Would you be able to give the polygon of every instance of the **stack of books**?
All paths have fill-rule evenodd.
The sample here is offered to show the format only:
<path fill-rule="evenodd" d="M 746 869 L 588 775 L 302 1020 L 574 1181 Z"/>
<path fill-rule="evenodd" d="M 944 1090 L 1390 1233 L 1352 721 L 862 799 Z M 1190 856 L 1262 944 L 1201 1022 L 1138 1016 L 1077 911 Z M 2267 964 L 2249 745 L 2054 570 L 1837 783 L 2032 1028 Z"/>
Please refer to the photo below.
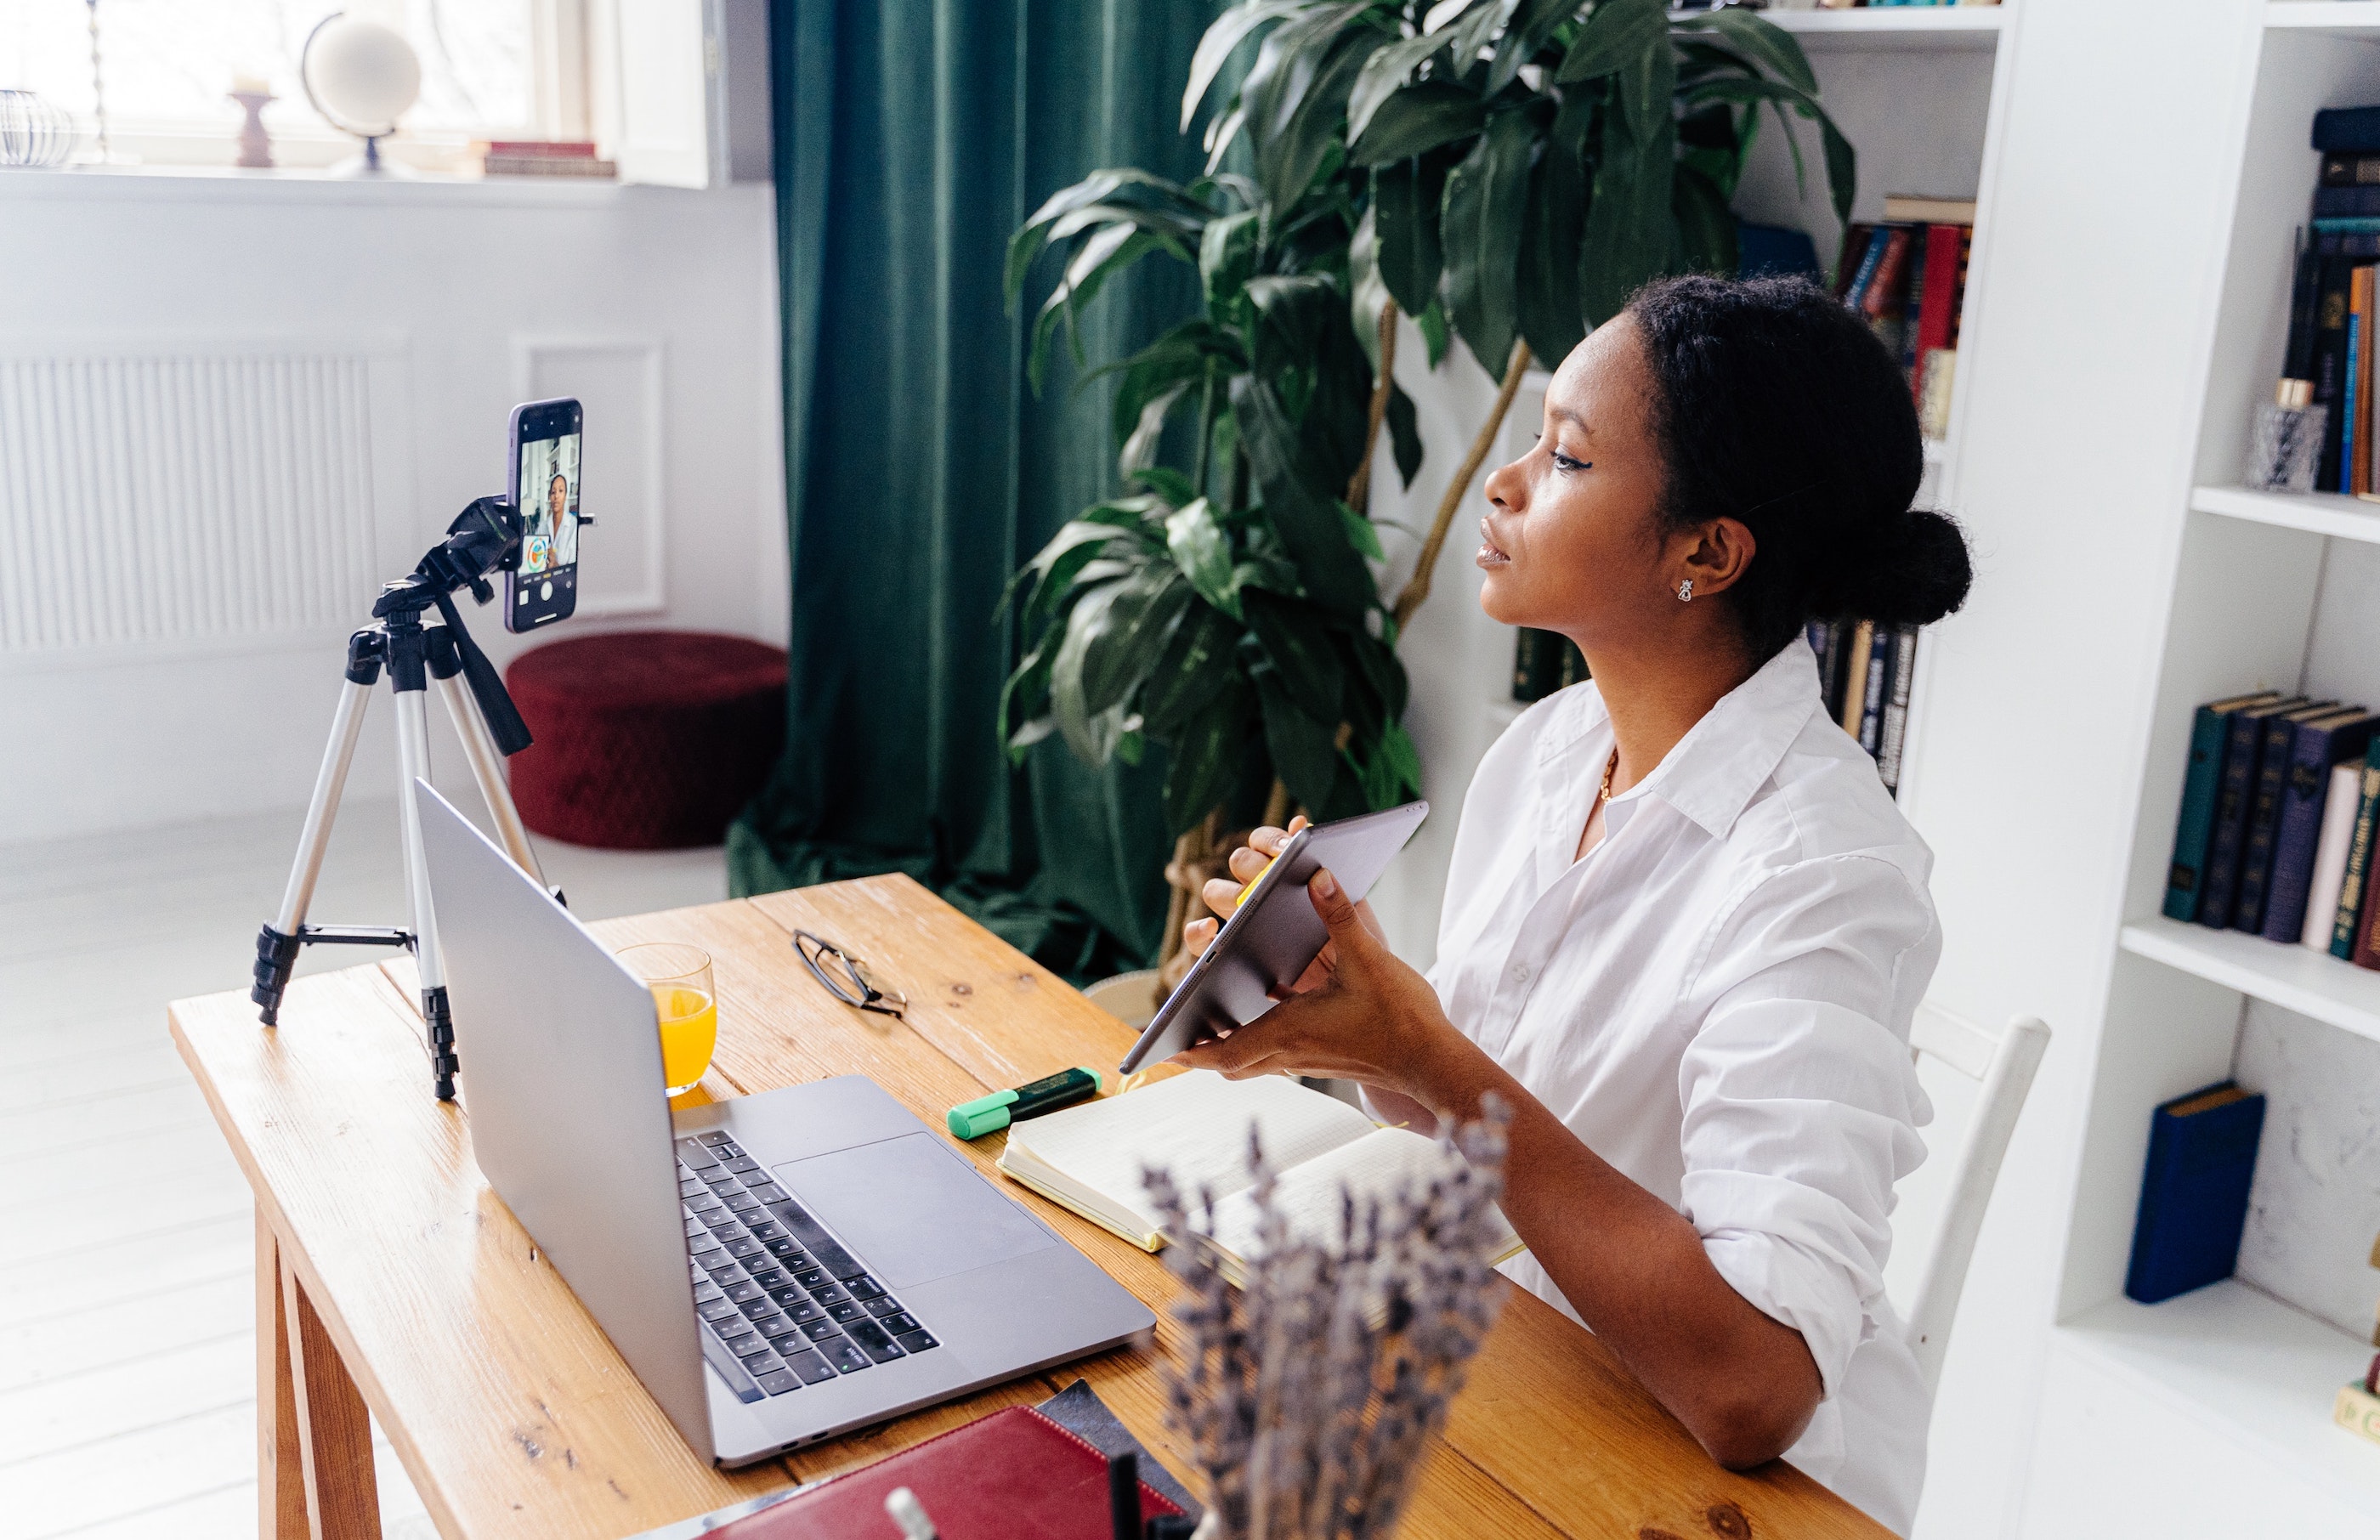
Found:
<path fill-rule="evenodd" d="M 1828 712 L 1876 761 L 1886 789 L 1898 795 L 1918 644 L 1918 627 L 1879 626 L 1870 621 L 1812 621 L 1806 637 L 1816 657 Z"/>
<path fill-rule="evenodd" d="M 2196 710 L 2163 913 L 2172 919 L 2252 932 L 2276 942 L 2303 945 L 2368 968 L 2380 969 L 2380 900 L 2371 880 L 2380 866 L 2370 858 L 2375 813 L 2380 810 L 2380 715 L 2357 706 L 2265 690 L 2206 703 Z"/>
<path fill-rule="evenodd" d="M 1951 389 L 1972 244 L 1975 201 L 1894 195 L 1886 200 L 1884 223 L 1855 223 L 1847 229 L 1837 270 L 1835 297 L 1864 317 L 1887 347 L 1899 356 L 1918 407 L 1922 432 L 1936 441 L 1947 436 Z"/>
<path fill-rule="evenodd" d="M 597 158 L 597 147 L 592 141 L 531 140 L 488 140 L 474 146 L 480 152 L 482 175 L 489 176 L 508 176 L 611 178 L 617 175 L 614 162 Z"/>
<path fill-rule="evenodd" d="M 1517 627 L 1512 692 L 1513 701 L 1528 704 L 1589 678 L 1588 669 L 1575 644 L 1558 633 L 1528 627 Z"/>
<path fill-rule="evenodd" d="M 2313 119 L 2313 144 L 2322 156 L 2313 203 L 2310 236 L 2299 242 L 2283 374 L 2286 380 L 2309 382 L 2312 404 L 2327 409 L 2324 445 L 2315 474 L 2315 491 L 2376 499 L 2373 462 L 2375 323 L 2380 323 L 2380 299 L 2374 293 L 2375 263 L 2380 263 L 2380 105 L 2320 111 Z"/>

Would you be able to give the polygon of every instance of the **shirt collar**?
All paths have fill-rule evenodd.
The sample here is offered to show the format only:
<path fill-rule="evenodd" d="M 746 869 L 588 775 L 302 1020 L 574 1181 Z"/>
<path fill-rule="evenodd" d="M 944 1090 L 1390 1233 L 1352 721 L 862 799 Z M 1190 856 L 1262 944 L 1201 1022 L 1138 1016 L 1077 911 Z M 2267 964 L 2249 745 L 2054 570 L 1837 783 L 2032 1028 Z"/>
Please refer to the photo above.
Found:
<path fill-rule="evenodd" d="M 1641 796 L 1658 797 L 1717 838 L 1723 837 L 1775 769 L 1821 702 L 1815 659 L 1805 640 L 1798 637 L 1708 710 L 1643 782 L 1613 798 L 1614 810 Z M 1540 741 L 1539 762 L 1550 768 L 1562 758 L 1599 747 L 1608 756 L 1611 739 L 1608 710 L 1592 685 L 1575 692 L 1575 703 Z"/>

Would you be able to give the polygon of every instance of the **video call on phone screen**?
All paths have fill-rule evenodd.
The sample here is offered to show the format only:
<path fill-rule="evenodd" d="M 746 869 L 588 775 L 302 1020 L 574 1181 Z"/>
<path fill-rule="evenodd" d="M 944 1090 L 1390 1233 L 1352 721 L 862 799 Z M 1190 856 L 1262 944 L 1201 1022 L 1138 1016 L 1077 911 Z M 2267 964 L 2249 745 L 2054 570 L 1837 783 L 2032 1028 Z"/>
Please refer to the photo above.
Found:
<path fill-rule="evenodd" d="M 520 482 L 516 497 L 525 515 L 525 530 L 520 570 L 525 576 L 575 564 L 580 476 L 580 433 L 568 433 L 556 438 L 527 441 L 521 444 Z"/>

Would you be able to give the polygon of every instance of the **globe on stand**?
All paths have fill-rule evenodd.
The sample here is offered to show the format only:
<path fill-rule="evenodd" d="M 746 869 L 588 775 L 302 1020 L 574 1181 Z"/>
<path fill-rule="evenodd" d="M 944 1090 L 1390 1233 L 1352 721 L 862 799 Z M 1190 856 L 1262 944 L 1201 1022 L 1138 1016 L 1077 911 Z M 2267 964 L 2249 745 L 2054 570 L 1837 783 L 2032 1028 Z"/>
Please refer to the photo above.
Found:
<path fill-rule="evenodd" d="M 412 175 L 407 168 L 381 157 L 379 140 L 395 132 L 398 118 L 419 99 L 421 74 L 418 56 L 399 31 L 335 11 L 316 24 L 301 53 L 299 74 L 310 103 L 333 126 L 364 139 L 363 154 L 332 168 L 334 176 L 396 176 Z"/>

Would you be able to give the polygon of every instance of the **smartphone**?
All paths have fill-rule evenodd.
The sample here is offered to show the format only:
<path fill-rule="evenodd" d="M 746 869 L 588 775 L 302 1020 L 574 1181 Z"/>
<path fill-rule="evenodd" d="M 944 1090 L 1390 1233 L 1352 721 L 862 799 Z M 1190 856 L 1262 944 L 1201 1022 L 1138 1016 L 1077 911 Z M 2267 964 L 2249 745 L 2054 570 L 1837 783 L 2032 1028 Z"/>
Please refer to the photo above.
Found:
<path fill-rule="evenodd" d="M 507 574 L 504 613 L 508 631 L 527 632 L 570 616 L 576 606 L 583 415 L 577 399 L 558 398 L 516 406 L 510 417 L 507 480 L 525 522 L 519 565 Z"/>

